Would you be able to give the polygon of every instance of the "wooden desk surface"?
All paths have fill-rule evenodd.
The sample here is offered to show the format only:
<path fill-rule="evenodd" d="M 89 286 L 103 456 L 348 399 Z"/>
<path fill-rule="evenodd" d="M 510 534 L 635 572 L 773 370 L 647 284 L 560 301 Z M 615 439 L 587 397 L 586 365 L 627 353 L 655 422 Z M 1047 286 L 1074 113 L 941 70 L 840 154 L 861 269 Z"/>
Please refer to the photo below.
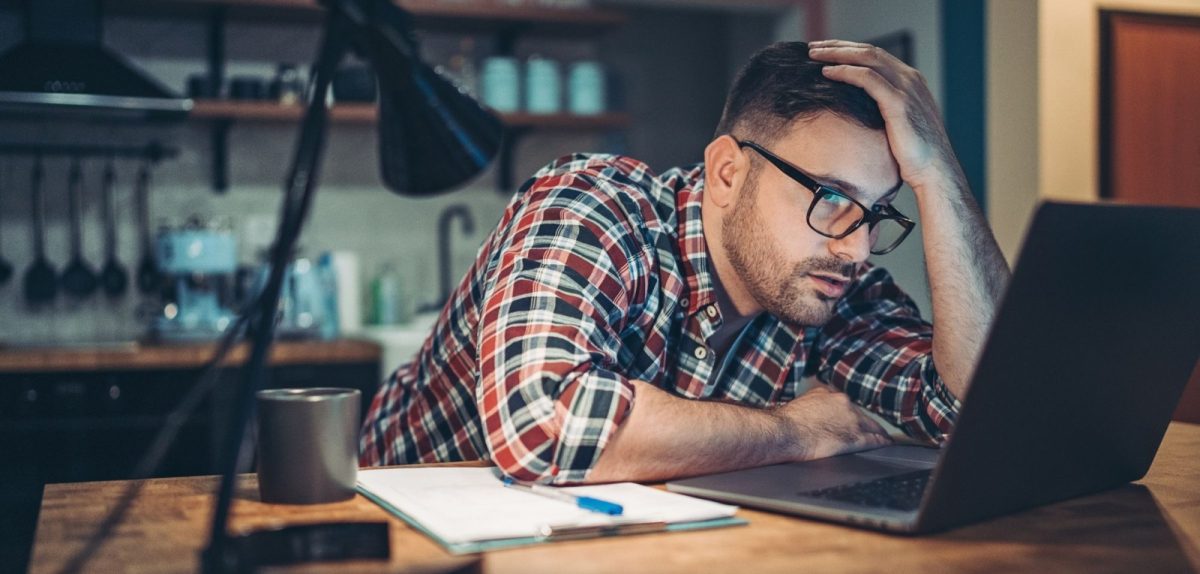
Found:
<path fill-rule="evenodd" d="M 880 571 L 909 572 L 990 571 L 1183 572 L 1200 570 L 1200 425 L 1173 423 L 1147 477 L 1133 485 L 934 535 L 915 538 L 895 536 L 745 509 L 738 512 L 750 525 L 696 532 L 656 534 L 547 544 L 484 554 L 468 571 L 528 574 L 543 572 L 778 572 Z M 196 555 L 205 543 L 215 476 L 150 480 L 115 535 L 95 556 L 86 571 L 107 572 L 196 572 Z M 389 519 L 392 523 L 392 562 L 385 567 L 359 562 L 354 571 L 452 572 L 465 563 L 360 496 L 344 503 L 303 507 L 260 504 L 253 475 L 244 478 L 233 510 L 233 529 L 248 529 L 274 524 L 341 519 Z M 124 481 L 47 485 L 32 553 L 31 572 L 56 572 L 80 546 L 120 494 Z"/>

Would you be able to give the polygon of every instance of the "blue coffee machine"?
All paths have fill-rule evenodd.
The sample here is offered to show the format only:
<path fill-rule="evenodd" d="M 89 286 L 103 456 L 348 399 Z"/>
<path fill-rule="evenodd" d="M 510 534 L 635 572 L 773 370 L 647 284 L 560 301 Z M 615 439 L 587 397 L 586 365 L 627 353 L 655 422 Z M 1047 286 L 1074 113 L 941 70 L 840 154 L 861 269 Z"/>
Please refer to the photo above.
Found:
<path fill-rule="evenodd" d="M 217 339 L 234 323 L 235 314 L 232 308 L 236 273 L 238 264 L 236 239 L 229 225 L 216 222 L 206 222 L 193 218 L 180 228 L 160 228 L 155 241 L 156 258 L 164 276 L 163 309 L 151 322 L 151 338 L 169 342 L 199 342 Z"/>

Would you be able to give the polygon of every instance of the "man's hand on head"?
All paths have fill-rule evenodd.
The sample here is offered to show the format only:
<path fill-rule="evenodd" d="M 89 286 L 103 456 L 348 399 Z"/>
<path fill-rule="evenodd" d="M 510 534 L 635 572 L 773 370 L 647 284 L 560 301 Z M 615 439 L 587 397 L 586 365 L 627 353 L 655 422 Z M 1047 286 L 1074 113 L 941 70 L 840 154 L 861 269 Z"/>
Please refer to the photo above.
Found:
<path fill-rule="evenodd" d="M 811 390 L 776 409 L 778 415 L 788 420 L 796 430 L 794 443 L 796 450 L 793 460 L 810 460 L 886 446 L 893 442 L 888 433 L 879 423 L 865 414 L 843 393 L 818 383 Z"/>
<path fill-rule="evenodd" d="M 948 182 L 965 189 L 965 179 L 952 148 L 935 101 L 922 74 L 881 48 L 867 44 L 838 40 L 810 41 L 810 58 L 829 63 L 823 70 L 826 77 L 862 88 L 877 102 L 886 124 L 885 128 L 892 154 L 897 162 L 902 179 L 918 193 L 925 189 L 945 188 Z"/>
<path fill-rule="evenodd" d="M 1010 272 L 982 213 L 969 189 L 968 182 L 956 158 L 933 97 L 921 73 L 879 48 L 861 43 L 831 40 L 809 43 L 809 58 L 829 64 L 822 69 L 825 77 L 861 88 L 877 103 L 884 122 L 889 148 L 898 166 L 901 178 L 912 187 L 917 199 L 923 233 L 924 250 L 933 304 L 933 327 L 932 352 L 938 373 L 953 395 L 964 398 L 975 365 Z"/>

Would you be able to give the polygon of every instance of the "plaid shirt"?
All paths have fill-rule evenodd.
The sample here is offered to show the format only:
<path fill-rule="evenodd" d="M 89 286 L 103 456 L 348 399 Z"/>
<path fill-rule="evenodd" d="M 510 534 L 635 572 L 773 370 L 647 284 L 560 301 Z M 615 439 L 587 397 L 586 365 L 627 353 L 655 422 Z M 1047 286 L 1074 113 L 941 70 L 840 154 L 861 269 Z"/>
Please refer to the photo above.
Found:
<path fill-rule="evenodd" d="M 703 165 L 670 170 L 658 177 L 636 159 L 607 155 L 564 156 L 538 172 L 518 191 L 443 311 L 415 360 L 398 368 L 375 396 L 363 426 L 359 462 L 365 466 L 487 458 L 518 479 L 564 484 L 583 480 L 635 401 L 633 379 L 643 380 L 682 398 L 730 401 L 759 408 L 790 401 L 807 386 L 800 381 L 812 375 L 918 438 L 939 443 L 952 427 L 959 404 L 937 375 L 932 359 L 931 328 L 885 270 L 865 264 L 826 325 L 808 328 L 789 325 L 766 313 L 752 319 L 719 364 L 707 341 L 722 324 L 702 228 Z"/>

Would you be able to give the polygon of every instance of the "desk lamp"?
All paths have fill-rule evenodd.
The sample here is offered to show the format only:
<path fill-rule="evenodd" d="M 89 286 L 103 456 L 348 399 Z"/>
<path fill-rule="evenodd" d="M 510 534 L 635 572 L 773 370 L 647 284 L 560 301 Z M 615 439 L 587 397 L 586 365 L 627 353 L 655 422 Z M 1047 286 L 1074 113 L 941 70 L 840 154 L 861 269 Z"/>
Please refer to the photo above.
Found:
<path fill-rule="evenodd" d="M 382 179 L 388 188 L 402 195 L 427 196 L 459 186 L 482 171 L 499 149 L 504 129 L 500 120 L 422 61 L 409 14 L 389 0 L 320 0 L 326 9 L 323 34 L 310 86 L 311 92 L 295 153 L 284 186 L 279 228 L 271 249 L 269 278 L 257 301 L 247 309 L 245 318 L 253 344 L 237 385 L 231 426 L 220 456 L 222 478 L 213 513 L 209 545 L 203 554 L 204 571 L 215 572 L 240 569 L 237 553 L 226 532 L 235 481 L 237 463 L 244 448 L 247 422 L 251 415 L 256 391 L 264 386 L 265 362 L 272 339 L 285 268 L 309 209 L 318 178 L 328 113 L 326 99 L 334 69 L 350 49 L 374 67 L 379 80 L 379 148 Z"/>

